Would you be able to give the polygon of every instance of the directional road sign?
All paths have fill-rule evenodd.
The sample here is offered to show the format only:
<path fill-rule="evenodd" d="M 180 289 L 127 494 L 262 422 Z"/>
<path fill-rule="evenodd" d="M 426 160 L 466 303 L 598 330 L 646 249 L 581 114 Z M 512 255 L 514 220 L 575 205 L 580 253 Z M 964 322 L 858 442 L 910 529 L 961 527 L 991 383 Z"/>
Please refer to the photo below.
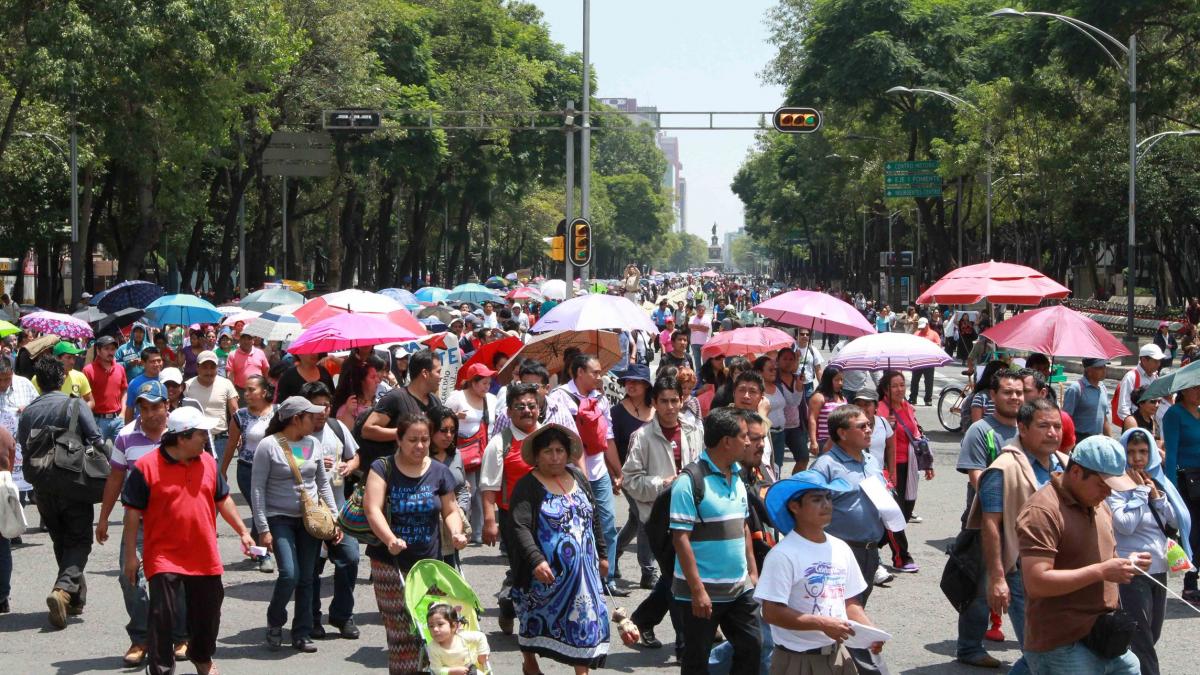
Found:
<path fill-rule="evenodd" d="M 921 161 L 891 161 L 885 163 L 885 169 L 887 173 L 908 172 L 929 172 L 936 171 L 939 166 L 939 161 L 935 160 L 923 160 Z"/>
<path fill-rule="evenodd" d="M 890 198 L 917 197 L 942 197 L 942 189 L 940 185 L 935 187 L 898 187 L 885 189 L 885 197 Z"/>
<path fill-rule="evenodd" d="M 333 140 L 327 133 L 315 132 L 292 132 L 276 131 L 271 136 L 262 158 L 262 168 L 265 175 L 295 177 L 318 177 L 330 175 L 333 159 Z"/>
<path fill-rule="evenodd" d="M 887 174 L 885 177 L 885 185 L 888 186 L 940 186 L 942 181 L 940 175 L 936 174 Z"/>

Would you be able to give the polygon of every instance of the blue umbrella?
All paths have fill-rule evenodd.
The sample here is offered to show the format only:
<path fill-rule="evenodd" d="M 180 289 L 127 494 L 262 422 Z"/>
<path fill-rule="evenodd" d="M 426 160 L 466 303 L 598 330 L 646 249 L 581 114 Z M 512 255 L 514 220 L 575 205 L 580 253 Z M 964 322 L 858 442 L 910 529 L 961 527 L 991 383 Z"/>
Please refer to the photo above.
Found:
<path fill-rule="evenodd" d="M 388 288 L 378 291 L 379 294 L 391 298 L 410 309 L 421 306 L 420 302 L 414 294 L 406 289 L 398 288 Z"/>
<path fill-rule="evenodd" d="M 432 333 L 442 332 L 448 329 L 447 325 L 441 321 L 442 320 L 435 316 L 429 316 L 418 320 L 423 325 Z"/>
<path fill-rule="evenodd" d="M 449 290 L 437 287 L 427 286 L 415 291 L 414 296 L 419 302 L 432 303 L 440 302 L 446 300 L 450 292 Z"/>
<path fill-rule="evenodd" d="M 223 317 L 222 313 L 210 303 L 194 295 L 182 294 L 166 295 L 156 300 L 146 307 L 145 319 L 153 326 L 160 327 L 168 324 L 186 326 L 197 323 L 219 323 Z"/>
<path fill-rule="evenodd" d="M 465 302 L 480 305 L 485 302 L 499 302 L 500 298 L 490 289 L 482 285 L 473 283 L 467 283 L 456 286 L 449 294 L 446 299 L 452 302 Z"/>
<path fill-rule="evenodd" d="M 130 307 L 142 309 L 166 293 L 163 288 L 151 282 L 138 280 L 130 280 L 118 284 L 97 294 L 91 298 L 89 304 L 97 307 L 103 312 L 110 314 Z"/>

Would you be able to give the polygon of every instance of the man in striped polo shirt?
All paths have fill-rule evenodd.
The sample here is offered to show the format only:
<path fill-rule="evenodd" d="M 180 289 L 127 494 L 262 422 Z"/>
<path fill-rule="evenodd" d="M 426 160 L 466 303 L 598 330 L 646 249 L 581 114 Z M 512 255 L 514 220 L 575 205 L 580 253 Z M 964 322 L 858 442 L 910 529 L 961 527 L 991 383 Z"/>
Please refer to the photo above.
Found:
<path fill-rule="evenodd" d="M 684 672 L 708 673 L 709 655 L 718 625 L 733 648 L 731 675 L 753 675 L 758 673 L 761 652 L 760 629 L 753 592 L 757 579 L 751 536 L 746 523 L 749 513 L 746 489 L 739 477 L 740 465 L 750 447 L 747 420 L 739 410 L 718 407 L 704 420 L 704 441 L 706 448 L 697 461 L 703 469 L 704 495 L 697 504 L 691 478 L 675 479 L 671 488 L 670 523 L 676 554 L 672 591 L 684 638 L 681 666 Z"/>

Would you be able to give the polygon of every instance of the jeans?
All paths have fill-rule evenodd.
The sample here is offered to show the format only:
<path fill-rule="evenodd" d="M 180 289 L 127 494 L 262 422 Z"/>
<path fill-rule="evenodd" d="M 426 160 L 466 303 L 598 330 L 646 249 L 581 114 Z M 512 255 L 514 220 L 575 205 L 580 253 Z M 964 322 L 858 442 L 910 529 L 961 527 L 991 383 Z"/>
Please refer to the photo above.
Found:
<path fill-rule="evenodd" d="M 985 575 L 981 580 L 976 599 L 959 615 L 956 654 L 959 659 L 972 660 L 987 654 L 983 644 L 984 635 L 989 626 L 990 612 L 986 596 L 988 583 Z M 1009 589 L 1010 599 L 1008 614 L 1019 644 L 1023 644 L 1025 615 L 1025 598 L 1020 567 L 1015 567 L 1004 576 Z M 1010 672 L 1018 675 L 1029 672 L 1029 663 L 1023 658 L 1014 663 Z"/>
<path fill-rule="evenodd" d="M 1119 586 L 1120 601 L 1123 609 L 1138 621 L 1138 626 L 1131 643 L 1130 649 L 1139 661 L 1142 675 L 1159 675 L 1160 671 L 1155 646 L 1160 636 L 1164 620 L 1167 595 L 1166 589 L 1143 575 L 1136 575 L 1130 583 Z M 1151 575 L 1154 579 L 1165 585 L 1168 581 L 1168 575 L 1164 573 Z"/>
<path fill-rule="evenodd" d="M 188 659 L 197 664 L 211 663 L 219 630 L 224 593 L 221 575 L 194 576 L 160 572 L 150 579 L 150 638 L 147 672 L 153 675 L 169 675 L 175 672 L 175 660 L 172 639 L 172 624 L 177 624 L 182 607 L 175 603 L 186 598 L 186 622 L 191 634 L 188 646 Z"/>
<path fill-rule="evenodd" d="M 692 356 L 693 368 L 698 375 L 701 367 L 703 363 L 701 353 L 703 345 L 691 344 L 690 348 Z"/>
<path fill-rule="evenodd" d="M 616 571 L 617 545 L 617 534 L 614 495 L 610 476 L 606 473 L 601 478 L 589 481 L 595 498 L 595 516 L 599 521 L 605 540 L 609 565 L 609 578 L 605 581 L 611 581 Z"/>
<path fill-rule="evenodd" d="M 118 434 L 125 424 L 121 416 L 107 417 L 102 417 L 96 414 L 95 421 L 100 432 L 103 440 L 115 441 Z"/>
<path fill-rule="evenodd" d="M 1128 649 L 1122 656 L 1111 659 L 1104 659 L 1080 643 L 1076 642 L 1044 652 L 1024 651 L 1024 658 L 1034 675 L 1138 675 L 1139 671 L 1138 658 Z"/>
<path fill-rule="evenodd" d="M 334 591 L 329 607 L 329 622 L 336 626 L 340 626 L 352 616 L 354 608 L 354 592 L 358 571 L 360 552 L 357 539 L 345 535 L 339 544 L 328 543 L 327 548 L 329 559 L 334 565 Z M 316 625 L 321 624 L 321 575 L 325 567 L 326 560 L 320 556 L 318 547 L 318 554 L 315 565 L 312 587 L 313 593 L 313 618 Z"/>
<path fill-rule="evenodd" d="M 141 569 L 138 570 L 135 583 L 131 584 L 125 574 L 125 559 L 122 545 L 118 558 L 119 572 L 118 578 L 129 622 L 125 625 L 131 644 L 150 646 L 149 635 L 150 592 L 148 582 Z M 187 607 L 182 586 L 176 589 L 178 596 L 174 601 L 175 610 L 172 637 L 175 642 L 188 641 L 188 628 L 186 614 Z M 140 531 L 137 546 L 140 558 L 142 546 Z"/>
<path fill-rule="evenodd" d="M 228 443 L 228 433 L 223 433 L 219 435 L 211 437 L 213 454 L 218 461 L 223 457 Z M 247 491 L 246 496 L 249 500 L 249 494 Z"/>
<path fill-rule="evenodd" d="M 10 540 L 0 536 L 0 601 L 7 600 L 11 591 L 12 560 Z"/>
<path fill-rule="evenodd" d="M 785 458 L 786 444 L 785 430 L 772 428 L 770 432 L 770 440 L 772 448 L 772 455 L 770 459 L 773 464 L 776 468 L 782 467 Z"/>
<path fill-rule="evenodd" d="M 727 675 L 731 672 L 732 660 L 734 649 L 731 643 L 727 641 L 718 645 L 711 650 L 708 663 L 710 675 Z M 759 675 L 769 675 L 771 666 L 771 660 L 774 644 L 769 626 L 761 621 L 761 607 L 759 613 L 761 642 L 760 663 Z"/>
<path fill-rule="evenodd" d="M 50 491 L 40 490 L 35 495 L 41 521 L 51 537 L 58 570 L 54 587 L 66 591 L 71 597 L 70 604 L 77 608 L 86 605 L 86 584 L 84 572 L 92 546 L 92 525 L 95 513 L 93 504 L 70 500 Z"/>
<path fill-rule="evenodd" d="M 267 611 L 268 627 L 281 628 L 287 621 L 287 604 L 294 596 L 296 605 L 292 623 L 292 641 L 310 637 L 313 617 L 312 594 L 313 576 L 321 542 L 307 533 L 299 517 L 273 516 L 268 519 L 277 565 L 278 575 Z"/>
<path fill-rule="evenodd" d="M 635 502 L 628 492 L 623 492 L 629 507 L 629 514 L 627 522 L 618 533 L 617 542 L 617 558 L 619 562 L 620 552 L 637 536 L 636 553 L 642 576 L 651 575 L 656 568 L 655 562 L 644 526 L 638 515 L 638 508 Z M 611 571 L 614 575 L 618 572 L 614 566 Z"/>
<path fill-rule="evenodd" d="M 934 376 L 935 368 L 922 368 L 912 372 L 909 396 L 909 403 L 915 405 L 919 391 L 921 380 L 924 380 L 925 386 L 925 394 L 924 401 L 926 405 L 931 405 L 933 396 Z"/>
<path fill-rule="evenodd" d="M 691 601 L 673 599 L 686 638 L 681 659 L 681 672 L 699 675 L 708 673 L 709 658 L 716 630 L 720 626 L 732 650 L 731 666 L 729 671 L 730 675 L 757 675 L 761 660 L 760 625 L 757 613 L 758 606 L 753 597 L 753 590 L 748 590 L 733 601 L 712 603 L 712 615 L 708 618 L 699 618 L 693 613 Z"/>
<path fill-rule="evenodd" d="M 1190 499 L 1185 496 L 1184 502 L 1194 524 L 1200 522 L 1200 499 Z M 1184 590 L 1196 590 L 1199 578 L 1197 570 L 1194 568 L 1184 574 Z M 1193 552 L 1200 552 L 1200 526 L 1193 526 L 1190 531 L 1189 540 Z M 1176 486 L 1183 484 L 1184 478 L 1182 471 L 1177 473 Z"/>
<path fill-rule="evenodd" d="M 236 463 L 236 480 L 239 491 L 249 504 L 251 494 L 252 464 L 238 460 Z M 259 537 L 254 518 L 250 517 L 250 530 L 252 538 L 257 542 Z M 267 557 L 271 557 L 268 552 Z"/>

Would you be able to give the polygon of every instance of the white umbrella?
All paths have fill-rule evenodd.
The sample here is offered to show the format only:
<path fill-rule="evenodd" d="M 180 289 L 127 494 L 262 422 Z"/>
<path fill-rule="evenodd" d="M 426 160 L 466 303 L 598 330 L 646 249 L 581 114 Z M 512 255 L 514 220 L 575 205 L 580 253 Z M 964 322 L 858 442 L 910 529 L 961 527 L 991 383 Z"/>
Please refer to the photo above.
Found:
<path fill-rule="evenodd" d="M 565 299 L 566 293 L 566 288 L 565 281 L 561 279 L 552 279 L 543 282 L 541 286 L 541 293 L 544 298 L 548 299 L 561 300 Z"/>

